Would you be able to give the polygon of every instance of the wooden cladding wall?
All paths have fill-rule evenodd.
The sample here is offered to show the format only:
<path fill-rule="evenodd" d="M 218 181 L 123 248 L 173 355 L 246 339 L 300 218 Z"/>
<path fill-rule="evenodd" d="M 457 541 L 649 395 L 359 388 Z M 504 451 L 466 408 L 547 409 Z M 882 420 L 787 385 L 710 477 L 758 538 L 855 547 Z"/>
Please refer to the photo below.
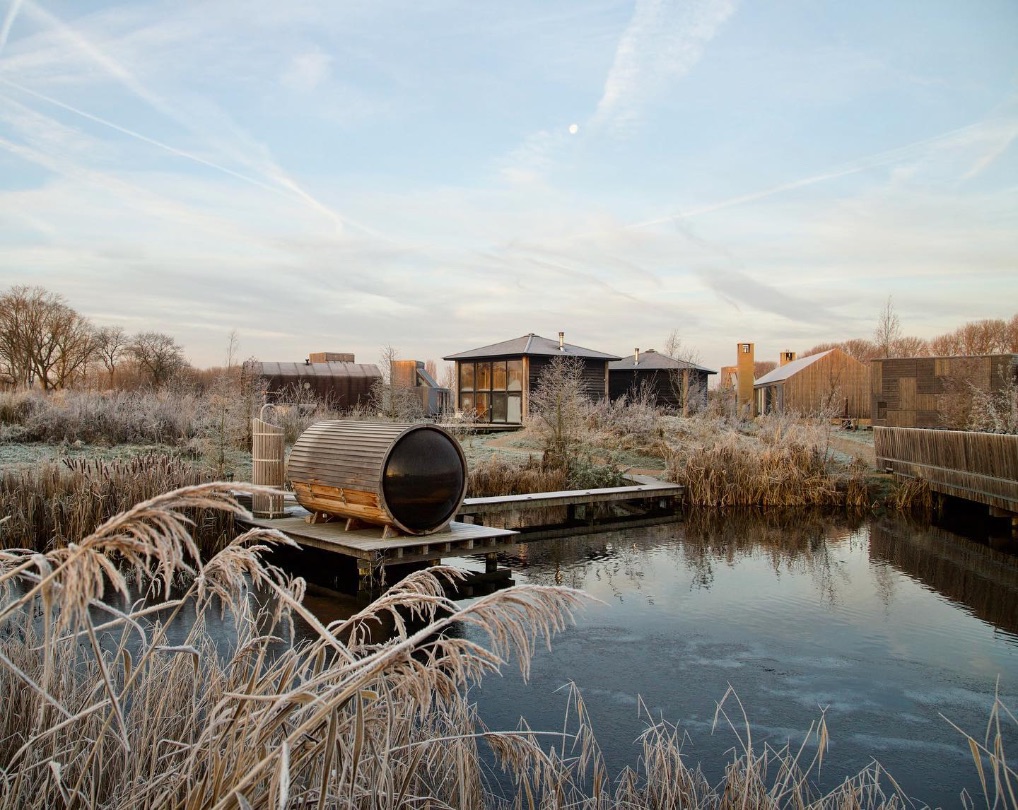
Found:
<path fill-rule="evenodd" d="M 903 358 L 872 360 L 870 374 L 870 408 L 874 426 L 933 428 L 964 428 L 965 424 L 959 420 L 957 403 L 950 400 L 966 396 L 971 385 L 985 391 L 999 390 L 1008 373 L 1013 373 L 1014 355 L 987 355 L 974 357 Z"/>
<path fill-rule="evenodd" d="M 582 364 L 582 385 L 584 395 L 593 401 L 604 400 L 608 394 L 608 361 L 592 359 L 581 359 Z M 529 390 L 536 390 L 541 374 L 551 363 L 553 358 L 536 356 L 529 358 L 528 380 Z"/>
<path fill-rule="evenodd" d="M 769 386 L 775 390 L 764 394 L 765 400 L 773 404 L 775 410 L 793 411 L 804 413 L 833 412 L 834 415 L 857 419 L 870 418 L 869 386 L 869 370 L 866 365 L 840 351 L 835 350 L 781 382 Z"/>
<path fill-rule="evenodd" d="M 909 428 L 874 427 L 874 442 L 877 466 L 903 476 L 926 479 L 934 491 L 974 501 L 1012 512 L 1018 512 L 1018 435 Z"/>

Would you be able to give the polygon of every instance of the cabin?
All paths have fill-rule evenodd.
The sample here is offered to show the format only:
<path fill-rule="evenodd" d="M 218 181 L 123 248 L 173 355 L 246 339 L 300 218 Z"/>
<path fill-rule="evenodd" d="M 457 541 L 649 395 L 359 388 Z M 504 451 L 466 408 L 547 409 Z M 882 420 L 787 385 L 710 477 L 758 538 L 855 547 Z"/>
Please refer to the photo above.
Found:
<path fill-rule="evenodd" d="M 353 354 L 323 352 L 310 354 L 303 362 L 264 362 L 250 359 L 243 364 L 243 377 L 249 382 L 257 381 L 264 387 L 266 402 L 305 402 L 312 397 L 337 409 L 346 409 L 370 403 L 373 386 L 382 382 L 382 374 L 376 365 L 355 363 Z"/>
<path fill-rule="evenodd" d="M 755 409 L 758 414 L 775 413 L 826 414 L 846 419 L 870 419 L 869 368 L 861 362 L 836 348 L 798 359 L 794 352 L 782 352 L 777 367 L 755 381 L 753 388 Z"/>
<path fill-rule="evenodd" d="M 989 394 L 1000 392 L 1018 372 L 1018 354 L 995 354 L 974 356 L 896 358 L 874 359 L 870 364 L 871 413 L 874 426 L 930 428 L 967 429 L 974 388 Z"/>
<path fill-rule="evenodd" d="M 424 362 L 415 360 L 393 360 L 391 364 L 391 384 L 394 389 L 404 389 L 420 400 L 422 411 L 427 417 L 438 418 L 452 411 L 452 392 L 447 388 L 441 387 L 427 370 Z"/>
<path fill-rule="evenodd" d="M 609 397 L 613 401 L 647 392 L 653 395 L 656 405 L 685 412 L 698 410 L 706 405 L 709 375 L 718 373 L 690 362 L 675 359 L 652 349 L 642 352 L 637 348 L 631 356 L 609 363 Z"/>
<path fill-rule="evenodd" d="M 620 357 L 566 343 L 561 331 L 557 342 L 531 333 L 518 338 L 450 355 L 442 359 L 455 362 L 456 408 L 461 412 L 472 413 L 478 422 L 495 424 L 518 425 L 528 416 L 530 393 L 536 386 L 542 372 L 555 357 L 577 358 L 581 362 L 584 392 L 592 400 L 603 400 L 608 397 L 609 387 L 608 365 Z"/>

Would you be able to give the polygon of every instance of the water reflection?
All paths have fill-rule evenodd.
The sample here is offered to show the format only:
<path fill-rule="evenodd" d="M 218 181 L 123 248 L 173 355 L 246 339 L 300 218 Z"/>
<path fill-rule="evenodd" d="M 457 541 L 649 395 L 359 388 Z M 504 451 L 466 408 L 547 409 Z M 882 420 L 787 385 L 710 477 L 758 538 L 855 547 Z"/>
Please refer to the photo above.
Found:
<path fill-rule="evenodd" d="M 954 806 L 963 787 L 977 795 L 978 779 L 962 739 L 943 717 L 974 733 L 984 728 L 998 678 L 1003 697 L 1014 706 L 1018 698 L 1018 565 L 1012 557 L 935 528 L 918 528 L 898 519 L 859 517 L 840 520 L 816 513 L 694 512 L 681 524 L 530 543 L 499 556 L 521 582 L 571 585 L 602 599 L 535 662 L 532 682 L 526 685 L 507 670 L 503 678 L 483 682 L 477 696 L 482 715 L 492 727 L 514 727 L 522 714 L 534 727 L 553 728 L 561 724 L 561 685 L 574 680 L 582 691 L 612 768 L 635 764 L 634 741 L 642 729 L 635 708 L 641 703 L 691 733 L 690 754 L 718 777 L 732 738 L 710 733 L 715 703 L 731 684 L 746 705 L 755 737 L 778 745 L 798 741 L 823 709 L 834 740 L 822 779 L 829 786 L 878 759 L 911 794 L 929 803 Z"/>
<path fill-rule="evenodd" d="M 919 526 L 898 520 L 885 519 L 874 522 L 870 529 L 869 551 L 871 560 L 881 569 L 881 564 L 888 564 L 967 609 L 975 616 L 1018 639 L 1018 559 L 1012 554 L 1003 552 L 934 526 Z M 894 600 L 893 585 L 887 584 L 887 600 Z"/>

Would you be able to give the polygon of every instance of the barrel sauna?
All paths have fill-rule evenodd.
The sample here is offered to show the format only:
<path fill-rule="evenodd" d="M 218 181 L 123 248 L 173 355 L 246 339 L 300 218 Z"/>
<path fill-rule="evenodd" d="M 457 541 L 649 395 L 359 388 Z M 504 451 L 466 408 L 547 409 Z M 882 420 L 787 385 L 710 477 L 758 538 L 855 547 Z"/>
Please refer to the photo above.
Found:
<path fill-rule="evenodd" d="M 429 534 L 444 528 L 457 512 L 465 495 L 467 481 L 465 457 L 457 440 L 438 426 L 423 424 L 396 424 L 339 420 L 317 422 L 304 431 L 293 446 L 287 465 L 287 475 L 299 504 L 310 511 L 359 520 L 376 525 L 392 526 L 404 534 L 419 535 Z"/>

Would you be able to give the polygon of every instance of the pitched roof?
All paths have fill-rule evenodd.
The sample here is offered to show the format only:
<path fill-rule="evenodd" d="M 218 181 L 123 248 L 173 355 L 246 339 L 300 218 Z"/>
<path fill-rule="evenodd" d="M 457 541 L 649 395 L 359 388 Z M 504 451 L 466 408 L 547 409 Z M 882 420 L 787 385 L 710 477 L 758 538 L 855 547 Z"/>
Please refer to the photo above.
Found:
<path fill-rule="evenodd" d="M 609 371 L 646 371 L 691 369 L 701 371 L 707 374 L 714 374 L 718 372 L 693 363 L 675 359 L 667 355 L 659 353 L 651 348 L 639 353 L 639 363 L 635 363 L 635 355 L 630 355 L 620 360 L 609 363 Z"/>
<path fill-rule="evenodd" d="M 785 381 L 790 377 L 837 350 L 829 348 L 829 350 L 792 361 L 774 369 L 755 381 L 754 387 Z"/>
<path fill-rule="evenodd" d="M 482 359 L 502 357 L 539 356 L 562 356 L 604 360 L 608 361 L 619 360 L 618 356 L 608 354 L 565 343 L 561 350 L 558 340 L 551 340 L 531 333 L 518 338 L 458 353 L 443 357 L 443 360 L 459 360 Z"/>

